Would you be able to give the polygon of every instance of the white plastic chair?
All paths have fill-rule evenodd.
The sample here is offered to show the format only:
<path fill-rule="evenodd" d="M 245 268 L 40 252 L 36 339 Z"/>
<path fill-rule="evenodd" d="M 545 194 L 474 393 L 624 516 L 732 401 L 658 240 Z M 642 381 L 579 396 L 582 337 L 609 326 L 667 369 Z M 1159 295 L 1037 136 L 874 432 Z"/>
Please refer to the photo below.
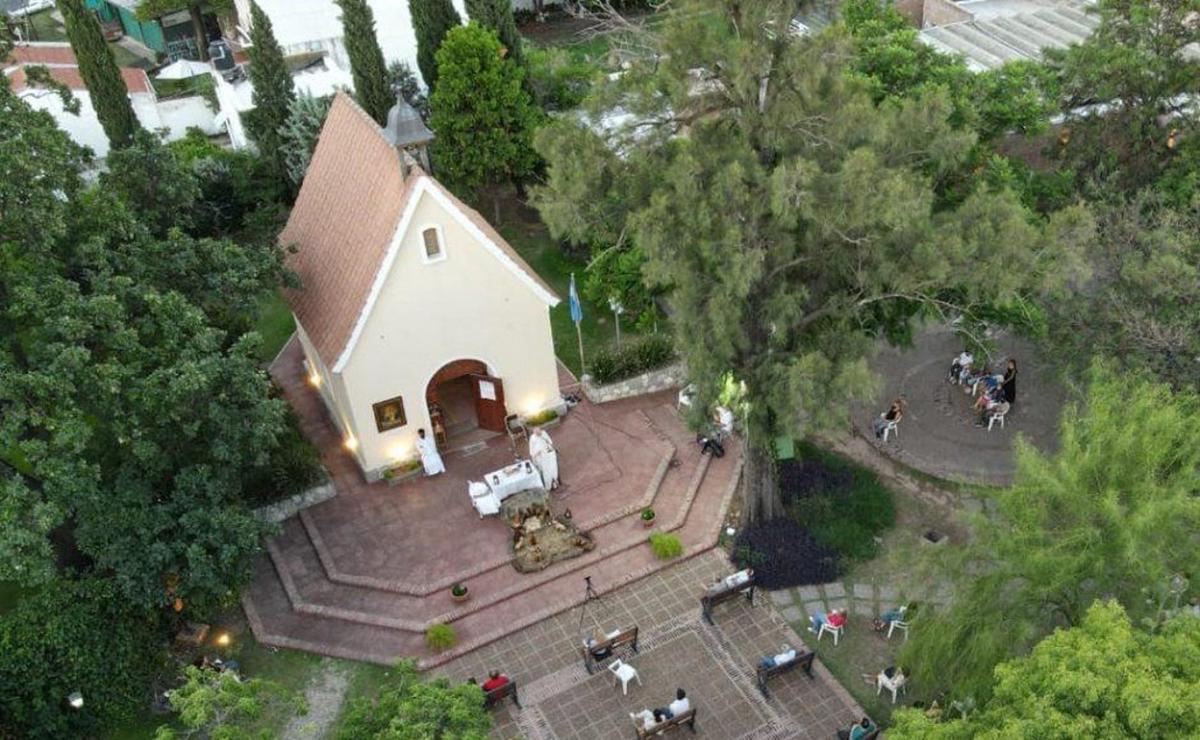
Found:
<path fill-rule="evenodd" d="M 607 667 L 621 683 L 623 695 L 627 695 L 627 688 L 630 680 L 636 679 L 640 687 L 642 684 L 638 672 L 630 665 L 625 663 L 619 659 L 617 659 Z"/>
<path fill-rule="evenodd" d="M 877 679 L 877 696 L 886 688 L 892 693 L 892 703 L 895 704 L 897 700 L 897 693 L 902 692 L 906 693 L 906 687 L 907 679 L 905 675 L 897 671 L 896 675 L 892 678 L 888 678 L 885 673 L 879 672 Z"/>
<path fill-rule="evenodd" d="M 844 629 L 844 625 L 841 627 L 835 627 L 826 622 L 822 622 L 817 638 L 818 642 L 826 632 L 832 634 L 835 642 L 835 646 L 837 646 L 839 641 L 840 635 Z"/>
<path fill-rule="evenodd" d="M 1006 402 L 1000 402 L 993 410 L 989 412 L 988 426 L 987 428 L 990 433 L 995 422 L 999 421 L 1001 428 L 1005 428 L 1005 419 L 1006 415 L 1010 409 L 1010 405 Z"/>
<path fill-rule="evenodd" d="M 900 618 L 890 622 L 886 638 L 890 640 L 890 638 L 895 630 L 898 629 L 904 631 L 905 641 L 907 641 L 908 627 L 908 622 L 903 620 L 907 609 L 907 606 L 901 606 L 898 610 L 900 614 Z"/>
<path fill-rule="evenodd" d="M 899 421 L 897 420 L 887 422 L 884 428 L 882 437 L 884 442 L 886 443 L 890 434 L 894 434 L 898 437 L 898 427 Z"/>

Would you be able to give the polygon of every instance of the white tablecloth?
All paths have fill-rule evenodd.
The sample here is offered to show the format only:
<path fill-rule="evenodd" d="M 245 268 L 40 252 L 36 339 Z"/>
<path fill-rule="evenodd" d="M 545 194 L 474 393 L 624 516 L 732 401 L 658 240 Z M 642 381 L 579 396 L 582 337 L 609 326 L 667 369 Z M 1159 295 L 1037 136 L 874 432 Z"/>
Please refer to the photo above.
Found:
<path fill-rule="evenodd" d="M 502 500 L 518 492 L 532 488 L 540 488 L 542 484 L 540 476 L 536 468 L 528 460 L 521 460 L 505 468 L 487 473 L 484 480 L 498 500 Z"/>

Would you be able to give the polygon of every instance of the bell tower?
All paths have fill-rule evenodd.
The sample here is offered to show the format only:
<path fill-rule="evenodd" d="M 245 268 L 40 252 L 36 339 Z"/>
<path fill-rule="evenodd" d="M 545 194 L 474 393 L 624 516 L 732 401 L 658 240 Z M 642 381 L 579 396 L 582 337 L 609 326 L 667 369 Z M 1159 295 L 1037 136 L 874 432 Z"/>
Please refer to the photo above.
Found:
<path fill-rule="evenodd" d="M 427 127 L 417 111 L 397 92 L 397 102 L 389 111 L 386 125 L 383 130 L 384 134 L 394 147 L 401 152 L 406 152 L 416 160 L 427 173 L 432 174 L 431 164 L 428 153 L 428 145 L 434 138 L 434 133 Z"/>

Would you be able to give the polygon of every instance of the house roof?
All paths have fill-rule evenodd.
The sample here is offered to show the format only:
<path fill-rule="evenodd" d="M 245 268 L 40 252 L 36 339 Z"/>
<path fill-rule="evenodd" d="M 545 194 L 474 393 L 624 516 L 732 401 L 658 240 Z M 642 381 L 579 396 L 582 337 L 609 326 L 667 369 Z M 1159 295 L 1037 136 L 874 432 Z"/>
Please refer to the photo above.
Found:
<path fill-rule="evenodd" d="M 279 241 L 286 245 L 295 244 L 299 250 L 288 257 L 288 266 L 299 275 L 303 288 L 284 291 L 291 308 L 325 364 L 337 373 L 343 367 L 369 315 L 395 257 L 399 239 L 419 199 L 427 193 L 436 198 L 501 261 L 552 305 L 558 302 L 557 296 L 479 214 L 460 201 L 412 163 L 406 180 L 399 153 L 376 124 L 347 94 L 340 92 L 335 96 L 294 208 Z"/>
<path fill-rule="evenodd" d="M 28 81 L 23 68 L 27 66 L 41 65 L 47 68 L 51 77 L 75 91 L 86 91 L 87 87 L 78 69 L 76 59 L 69 44 L 63 43 L 42 43 L 38 44 L 25 44 L 14 46 L 5 65 L 5 72 L 9 77 L 13 90 L 19 92 L 28 88 Z M 119 68 L 127 90 L 131 93 L 152 93 L 153 89 L 149 79 L 144 70 L 133 68 Z"/>
<path fill-rule="evenodd" d="M 918 35 L 925 43 L 946 53 L 963 55 L 970 67 L 979 71 L 998 67 L 1009 61 L 1024 59 L 1040 60 L 1045 48 L 1063 48 L 1083 41 L 1090 37 L 1099 22 L 1098 18 L 1087 12 L 1087 4 L 1075 0 L 981 0 L 957 4 L 972 14 L 971 20 L 925 29 Z"/>

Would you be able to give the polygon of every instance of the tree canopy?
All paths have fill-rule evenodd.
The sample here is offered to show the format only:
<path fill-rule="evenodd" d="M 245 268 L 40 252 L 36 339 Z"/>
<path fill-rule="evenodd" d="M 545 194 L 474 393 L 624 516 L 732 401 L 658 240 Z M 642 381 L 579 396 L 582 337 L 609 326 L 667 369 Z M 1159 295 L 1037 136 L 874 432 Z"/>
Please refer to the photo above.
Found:
<path fill-rule="evenodd" d="M 411 661 L 403 661 L 398 665 L 376 699 L 358 698 L 350 701 L 337 736 L 346 740 L 487 740 L 491 727 L 491 718 L 483 707 L 483 694 L 478 686 L 466 682 L 451 686 L 445 677 L 422 682 Z"/>
<path fill-rule="evenodd" d="M 462 25 L 462 21 L 450 0 L 408 0 L 410 15 L 417 41 L 417 64 L 426 87 L 432 92 L 436 87 L 439 71 L 436 55 L 445 37 L 452 29 Z"/>
<path fill-rule="evenodd" d="M 278 177 L 285 177 L 287 169 L 282 130 L 288 122 L 291 107 L 296 98 L 293 79 L 284 58 L 282 50 L 274 35 L 270 19 L 257 3 L 251 1 L 250 55 L 249 76 L 253 86 L 254 115 L 250 118 L 252 134 L 261 154 L 272 164 Z"/>
<path fill-rule="evenodd" d="M 957 696 L 987 697 L 994 666 L 1031 646 L 1056 627 L 1079 625 L 1094 599 L 1115 598 L 1137 623 L 1153 624 L 1172 575 L 1200 573 L 1200 548 L 1195 547 L 1196 532 L 1200 532 L 1200 502 L 1195 493 L 1200 464 L 1200 398 L 1192 391 L 1172 392 L 1169 387 L 1137 375 L 1120 375 L 1102 365 L 1093 369 L 1082 405 L 1067 409 L 1061 422 L 1059 451 L 1049 455 L 1019 441 L 1015 484 L 994 494 L 995 513 L 975 518 L 971 546 L 955 569 L 960 579 L 953 604 L 947 612 L 924 614 L 914 622 L 900 660 L 913 670 L 913 678 L 934 693 L 943 689 Z"/>
<path fill-rule="evenodd" d="M 473 23 L 467 26 L 454 28 L 447 34 L 436 56 L 440 77 L 430 101 L 432 110 L 430 126 L 438 135 L 433 147 L 438 174 L 461 191 L 470 191 L 489 183 L 520 182 L 532 172 L 539 159 L 531 146 L 533 130 L 541 123 L 541 115 L 523 84 L 523 69 L 502 56 L 500 43 L 492 32 Z"/>
<path fill-rule="evenodd" d="M 505 50 L 506 57 L 521 65 L 524 59 L 520 34 L 517 30 L 513 12 L 513 3 L 509 0 L 466 0 L 466 9 L 469 20 L 493 31 L 499 39 Z"/>
<path fill-rule="evenodd" d="M 181 737 L 219 740 L 250 739 L 268 740 L 276 735 L 260 722 L 269 708 L 283 708 L 302 715 L 308 710 L 304 698 L 269 680 L 258 678 L 243 678 L 231 672 L 197 668 L 189 665 L 183 671 L 184 683 L 170 693 L 170 703 L 184 729 L 180 731 L 169 725 L 160 726 L 154 736 L 155 740 L 176 740 Z"/>
<path fill-rule="evenodd" d="M 58 7 L 63 17 L 67 34 L 77 61 L 79 72 L 87 88 L 97 117 L 112 148 L 117 149 L 129 144 L 140 125 L 131 105 L 125 83 L 111 51 L 104 39 L 96 16 L 84 6 L 83 0 L 57 0 Z"/>
<path fill-rule="evenodd" d="M 554 235 L 579 243 L 630 241 L 647 253 L 646 281 L 668 287 L 678 344 L 702 396 L 695 408 L 706 408 L 728 373 L 747 385 L 745 516 L 764 519 L 783 513 L 770 451 L 778 434 L 796 434 L 843 419 L 847 399 L 871 397 L 874 382 L 865 362 L 876 337 L 905 342 L 913 320 L 924 314 L 963 314 L 968 326 L 993 307 L 1015 305 L 1053 286 L 1075 264 L 1076 242 L 1090 225 L 1084 213 L 1067 211 L 1039 229 L 1011 192 L 980 189 L 955 210 L 935 211 L 935 186 L 962 162 L 976 138 L 952 125 L 952 101 L 942 88 L 876 105 L 866 84 L 846 73 L 852 50 L 838 32 L 800 39 L 771 30 L 786 27 L 798 7 L 793 1 L 690 0 L 668 15 L 659 40 L 661 56 L 592 93 L 587 116 L 562 116 L 541 130 L 535 142 L 548 163 L 548 182 L 534 191 L 534 201 Z"/>
<path fill-rule="evenodd" d="M 1065 737 L 1162 739 L 1189 738 L 1200 735 L 1200 619 L 1185 615 L 1169 621 L 1159 633 L 1148 635 L 1135 627 L 1118 602 L 1095 602 L 1075 627 L 1057 630 L 1034 647 L 1029 655 L 1011 659 L 996 666 L 994 694 L 979 712 L 939 724 L 916 710 L 901 710 L 893 716 L 894 723 L 887 735 L 902 740 L 956 740 L 972 738 L 1018 738 Z"/>
<path fill-rule="evenodd" d="M 373 12 L 367 0 L 336 0 L 342 14 L 343 38 L 350 60 L 356 99 L 366 112 L 380 125 L 385 125 L 389 111 L 395 102 L 395 94 L 390 88 L 387 67 L 378 40 Z"/>

